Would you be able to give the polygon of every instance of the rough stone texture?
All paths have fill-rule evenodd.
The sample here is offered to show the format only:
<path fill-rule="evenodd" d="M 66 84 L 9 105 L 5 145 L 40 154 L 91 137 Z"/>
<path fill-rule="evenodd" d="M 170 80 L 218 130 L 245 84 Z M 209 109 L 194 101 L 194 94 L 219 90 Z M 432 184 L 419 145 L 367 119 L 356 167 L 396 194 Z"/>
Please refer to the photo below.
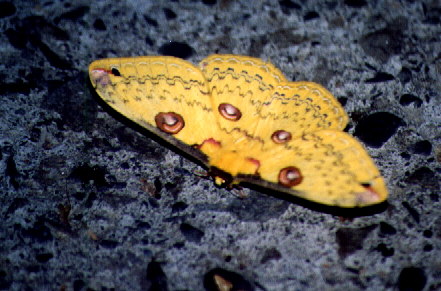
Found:
<path fill-rule="evenodd" d="M 335 1 L 264 1 L 189 1 L 17 1 L 0 1 L 0 219 L 0 290 L 209 290 L 215 286 L 210 276 L 217 274 L 238 288 L 264 290 L 441 290 L 441 200 L 440 194 L 441 156 L 441 9 L 438 1 Z M 270 60 L 292 80 L 313 80 L 325 85 L 344 105 L 351 118 L 349 133 L 357 132 L 386 178 L 390 192 L 389 204 L 373 211 L 340 212 L 274 197 L 253 190 L 243 200 L 195 174 L 197 166 L 125 120 L 103 109 L 90 88 L 87 75 L 88 64 L 96 58 L 122 56 L 157 55 L 162 53 L 175 55 L 196 62 L 213 53 L 230 53 L 255 56 Z"/>

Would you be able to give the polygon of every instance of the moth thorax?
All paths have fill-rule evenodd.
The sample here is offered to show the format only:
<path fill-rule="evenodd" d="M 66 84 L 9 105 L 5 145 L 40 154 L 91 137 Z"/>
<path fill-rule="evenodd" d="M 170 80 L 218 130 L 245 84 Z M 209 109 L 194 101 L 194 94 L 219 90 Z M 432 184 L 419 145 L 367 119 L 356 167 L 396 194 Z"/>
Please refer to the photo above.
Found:
<path fill-rule="evenodd" d="M 176 134 L 180 132 L 184 127 L 185 126 L 185 122 L 182 116 L 174 112 L 159 112 L 155 117 L 155 122 L 157 127 L 162 131 L 171 134 Z"/>

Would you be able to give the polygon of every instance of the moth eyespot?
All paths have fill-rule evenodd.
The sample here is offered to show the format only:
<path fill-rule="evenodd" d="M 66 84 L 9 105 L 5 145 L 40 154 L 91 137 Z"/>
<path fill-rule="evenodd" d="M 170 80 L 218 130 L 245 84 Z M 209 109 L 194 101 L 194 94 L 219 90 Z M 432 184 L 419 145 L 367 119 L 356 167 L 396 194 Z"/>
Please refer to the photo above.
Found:
<path fill-rule="evenodd" d="M 283 130 L 277 130 L 272 134 L 271 139 L 272 139 L 274 143 L 279 144 L 285 143 L 291 140 L 292 138 L 292 137 L 291 133 Z"/>
<path fill-rule="evenodd" d="M 159 112 L 155 117 L 155 122 L 157 127 L 162 131 L 171 134 L 176 134 L 180 132 L 185 125 L 185 124 L 184 120 L 182 116 L 176 113 L 172 112 Z"/>
<path fill-rule="evenodd" d="M 299 169 L 295 167 L 287 167 L 280 170 L 278 178 L 279 184 L 286 187 L 290 187 L 295 186 L 301 183 L 303 179 L 303 178 Z"/>
<path fill-rule="evenodd" d="M 232 121 L 237 121 L 241 118 L 242 114 L 240 110 L 234 106 L 228 103 L 222 103 L 218 106 L 218 110 L 221 115 L 226 119 Z"/>
<path fill-rule="evenodd" d="M 115 76 L 121 76 L 121 75 L 120 71 L 116 68 L 112 68 L 111 71 L 111 73 Z"/>

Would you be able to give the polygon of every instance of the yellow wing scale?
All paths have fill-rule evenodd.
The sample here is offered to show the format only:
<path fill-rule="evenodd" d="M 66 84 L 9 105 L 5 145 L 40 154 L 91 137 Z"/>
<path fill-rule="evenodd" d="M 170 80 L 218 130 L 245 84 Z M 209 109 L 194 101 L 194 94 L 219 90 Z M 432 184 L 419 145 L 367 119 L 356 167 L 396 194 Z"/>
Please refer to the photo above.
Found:
<path fill-rule="evenodd" d="M 204 140 L 214 135 L 215 126 L 203 127 L 208 124 L 216 125 L 216 121 L 212 111 L 212 106 L 208 87 L 204 76 L 201 71 L 190 63 L 178 58 L 168 57 L 137 57 L 135 58 L 118 58 L 99 60 L 92 63 L 89 68 L 92 83 L 96 88 L 98 95 L 107 103 L 117 111 L 126 117 L 148 129 L 155 126 L 155 117 L 158 112 L 167 112 L 172 111 L 180 113 L 185 121 L 185 128 L 173 137 L 189 145 L 199 144 Z M 104 74 L 108 80 L 104 82 L 95 76 Z"/>
<path fill-rule="evenodd" d="M 328 90 L 318 84 L 311 82 L 291 82 L 289 83 L 282 83 L 275 88 L 267 101 L 265 101 L 259 109 L 259 120 L 254 135 L 270 139 L 272 133 L 276 130 L 284 129 L 292 134 L 292 138 L 300 137 L 304 134 L 320 130 L 328 129 L 343 130 L 346 126 L 348 122 L 348 117 L 340 103 L 336 100 Z M 266 145 L 270 146 L 273 144 L 269 143 Z"/>
<path fill-rule="evenodd" d="M 271 64 L 255 58 L 231 55 L 211 55 L 200 62 L 199 68 L 186 61 L 172 57 L 143 57 L 106 59 L 93 62 L 89 68 L 91 82 L 102 99 L 121 114 L 192 154 L 196 156 L 208 166 L 217 184 L 229 186 L 242 182 L 250 182 L 323 204 L 344 207 L 364 206 L 379 203 L 387 199 L 387 188 L 376 166 L 362 145 L 352 137 L 342 131 L 348 123 L 348 117 L 343 108 L 330 92 L 320 85 L 310 82 L 288 82 L 282 73 Z"/>
<path fill-rule="evenodd" d="M 299 168 L 303 178 L 301 183 L 288 189 L 297 191 L 297 196 L 313 201 L 329 205 L 337 205 L 343 207 L 350 207 L 374 204 L 387 199 L 387 190 L 379 172 L 374 163 L 360 143 L 345 132 L 333 130 L 322 130 L 302 136 L 273 151 L 266 151 L 263 158 L 266 162 L 262 164 L 259 170 L 260 176 L 263 180 L 278 183 L 279 169 L 294 165 Z"/>
<path fill-rule="evenodd" d="M 258 111 L 260 107 L 270 96 L 274 87 L 281 82 L 286 82 L 284 75 L 275 67 L 271 64 L 256 58 L 232 55 L 212 55 L 201 61 L 199 65 L 206 78 L 211 94 L 213 108 L 216 109 L 222 103 L 227 103 L 231 104 L 235 107 L 246 110 L 247 114 L 243 114 L 241 119 L 233 123 L 222 118 L 217 110 L 214 111 L 221 128 L 229 132 L 236 128 L 239 128 L 248 134 L 252 134 L 259 119 Z"/>

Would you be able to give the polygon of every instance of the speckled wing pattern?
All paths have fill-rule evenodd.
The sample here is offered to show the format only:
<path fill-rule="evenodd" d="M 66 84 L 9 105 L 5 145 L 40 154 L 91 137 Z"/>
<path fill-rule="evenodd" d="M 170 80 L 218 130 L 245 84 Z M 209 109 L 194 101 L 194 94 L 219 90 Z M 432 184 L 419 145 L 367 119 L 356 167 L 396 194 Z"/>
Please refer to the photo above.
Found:
<path fill-rule="evenodd" d="M 202 162 L 207 163 L 207 159 L 191 147 L 215 135 L 216 126 L 202 126 L 208 124 L 217 124 L 212 109 L 211 99 L 206 81 L 201 71 L 190 63 L 178 58 L 153 56 L 151 57 L 113 58 L 99 60 L 92 63 L 89 68 L 90 79 L 98 94 L 108 105 L 129 119 L 158 135 L 183 150 L 189 152 Z M 167 132 L 164 127 L 158 126 L 157 119 L 159 112 L 166 114 L 170 112 L 179 112 L 183 120 L 184 126 L 178 133 Z M 172 123 L 174 117 L 170 114 L 169 118 Z"/>
<path fill-rule="evenodd" d="M 118 112 L 194 156 L 207 166 L 217 185 L 230 187 L 242 182 L 252 183 L 319 203 L 342 207 L 355 207 L 371 205 L 384 201 L 388 194 L 384 181 L 373 161 L 360 143 L 343 131 L 348 122 L 348 117 L 343 108 L 327 89 L 313 82 L 289 82 L 280 71 L 270 63 L 251 57 L 231 55 L 212 55 L 201 61 L 198 68 L 190 63 L 174 57 L 143 57 L 106 59 L 93 62 L 89 68 L 90 79 L 99 96 Z"/>
<path fill-rule="evenodd" d="M 268 162 L 262 164 L 259 172 L 261 180 L 250 180 L 264 187 L 269 187 L 266 181 L 279 184 L 278 190 L 282 192 L 289 192 L 295 190 L 297 196 L 328 205 L 337 205 L 343 207 L 363 206 L 377 203 L 385 199 L 387 192 L 383 179 L 374 163 L 360 143 L 345 132 L 333 130 L 323 130 L 305 134 L 301 137 L 292 140 L 274 150 L 266 151 L 262 158 Z M 293 166 L 300 171 L 301 181 L 293 187 L 280 187 L 280 169 L 289 169 Z"/>
<path fill-rule="evenodd" d="M 229 115 L 222 115 L 222 111 L 218 110 L 214 111 L 220 126 L 224 131 L 230 133 L 234 130 L 241 130 L 244 134 L 253 135 L 260 119 L 259 110 L 264 102 L 269 100 L 275 85 L 281 82 L 286 82 L 284 75 L 275 67 L 271 63 L 266 63 L 259 59 L 242 56 L 228 55 L 212 55 L 201 61 L 199 65 L 206 78 L 211 95 L 213 107 L 218 109 L 221 104 L 235 105 L 230 108 L 234 113 L 234 109 L 244 109 L 244 113 L 236 120 L 229 119 L 224 117 Z"/>

